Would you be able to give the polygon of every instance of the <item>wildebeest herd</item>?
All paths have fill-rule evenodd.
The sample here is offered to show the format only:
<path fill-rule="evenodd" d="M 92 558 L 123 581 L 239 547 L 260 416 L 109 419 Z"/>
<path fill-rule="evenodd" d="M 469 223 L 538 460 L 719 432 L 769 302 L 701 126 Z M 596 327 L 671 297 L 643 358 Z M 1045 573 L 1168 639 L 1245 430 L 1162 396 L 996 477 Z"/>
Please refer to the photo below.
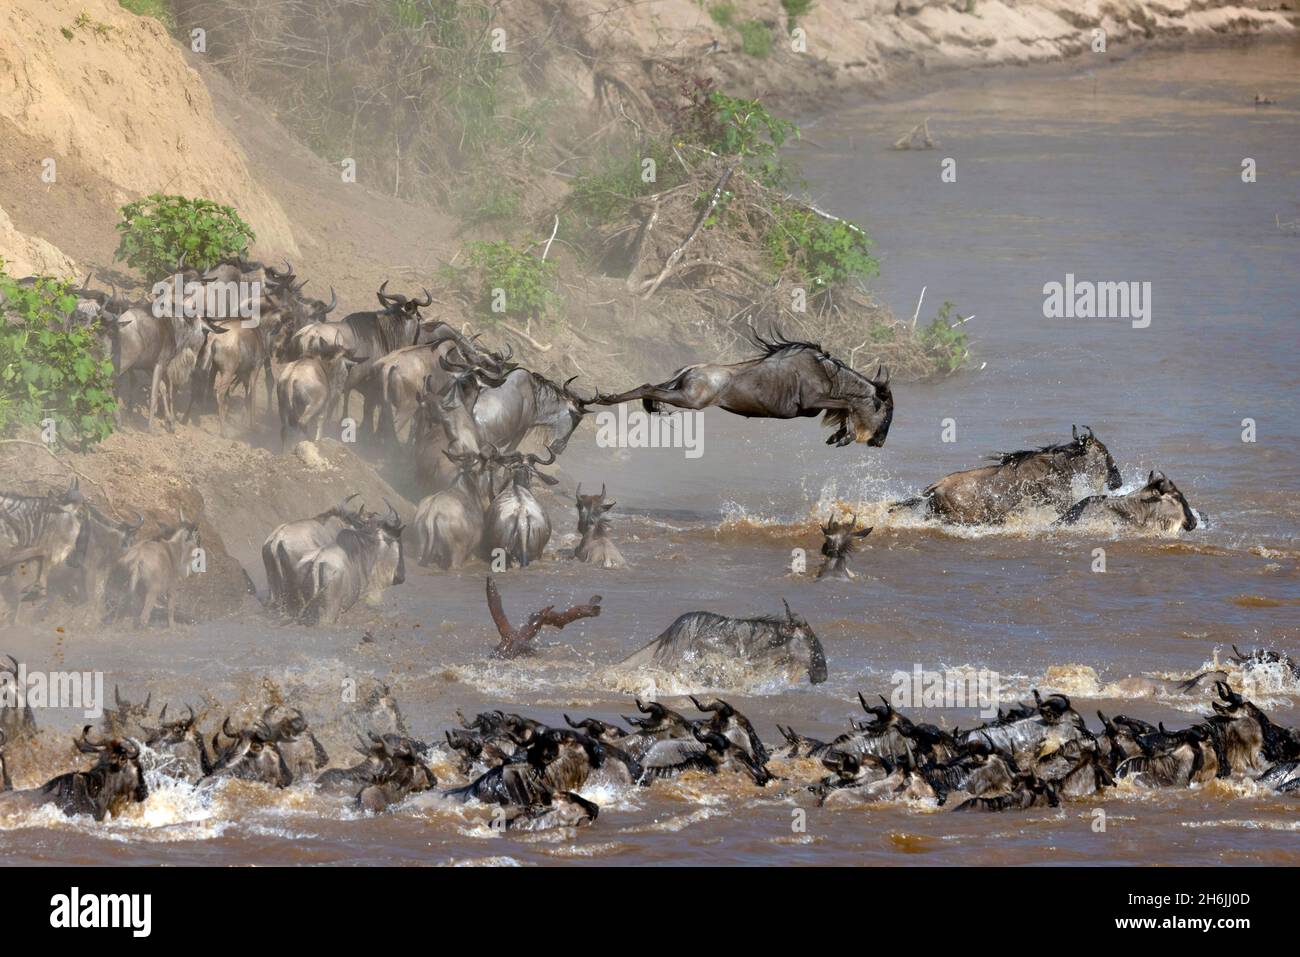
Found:
<path fill-rule="evenodd" d="M 378 309 L 330 319 L 338 298 L 311 299 L 294 272 L 235 258 L 201 274 L 178 262 L 173 285 L 186 291 L 180 307 L 167 310 L 82 286 L 71 321 L 97 322 L 116 372 L 123 416 L 133 404 L 133 376 L 149 377 L 148 424 L 160 413 L 170 428 L 185 398 L 184 420 L 212 406 L 225 435 L 232 392 L 241 385 L 251 432 L 261 383 L 285 448 L 296 435 L 320 439 L 328 423 L 351 423 L 364 443 L 406 461 L 420 495 L 413 521 L 405 523 L 391 504 L 372 512 L 353 495 L 328 510 L 275 527 L 262 546 L 269 611 L 283 619 L 325 625 L 406 578 L 406 559 L 448 571 L 481 560 L 501 570 L 535 564 L 545 555 L 553 524 L 534 483 L 557 484 L 548 473 L 587 414 L 598 406 L 640 400 L 648 413 L 715 406 L 742 416 L 786 419 L 822 415 L 833 445 L 884 446 L 895 408 L 887 369 L 865 376 L 814 343 L 753 335 L 760 354 L 738 363 L 688 365 L 666 381 L 615 394 L 582 394 L 482 345 L 479 337 L 421 314 L 433 301 L 378 289 Z M 1284 791 L 1300 787 L 1300 735 L 1277 725 L 1220 680 L 1212 716 L 1176 733 L 1120 716 L 1092 731 L 1063 695 L 1038 696 L 978 728 L 950 732 L 862 700 L 868 718 L 828 743 L 782 728 L 790 761 L 813 758 L 829 773 L 808 787 L 821 803 L 851 796 L 879 800 L 904 794 L 969 811 L 1027 807 L 1094 793 L 1125 777 L 1155 787 L 1187 786 L 1226 776 L 1253 776 Z M 494 805 L 506 827 L 533 829 L 589 823 L 599 809 L 578 793 L 593 776 L 640 786 L 690 770 L 737 774 L 761 788 L 783 778 L 768 767 L 773 757 L 748 720 L 724 700 L 692 701 L 705 717 L 692 719 L 657 702 L 638 701 L 629 729 L 592 717 L 557 727 L 501 711 L 482 713 L 446 735 L 446 745 L 466 783 L 439 797 Z M 165 708 L 155 721 L 79 735 L 77 749 L 97 757 L 92 769 L 60 776 L 39 789 L 0 794 L 0 808 L 48 803 L 99 819 L 147 796 L 140 748 L 174 756 L 167 766 L 197 785 L 231 776 L 280 788 L 304 783 L 351 792 L 358 806 L 376 812 L 418 793 L 438 794 L 426 745 L 404 734 L 374 733 L 360 741 L 361 763 L 334 769 L 299 710 L 273 710 L 242 726 L 224 720 L 208 746 L 193 711 L 167 719 Z M 144 518 L 114 522 L 86 500 L 75 480 L 65 491 L 40 496 L 0 493 L 0 574 L 11 613 L 48 593 L 55 575 L 68 583 L 58 593 L 147 627 L 156 609 L 174 623 L 176 592 L 199 540 L 198 527 L 184 515 L 137 542 Z M 1128 495 L 1110 452 L 1089 428 L 1075 428 L 1068 442 L 994 456 L 993 464 L 949 475 L 889 510 L 914 509 L 953 525 L 995 525 L 1024 508 L 1050 508 L 1062 526 L 1094 521 L 1169 534 L 1196 529 L 1199 520 L 1180 490 L 1158 470 Z M 678 672 L 709 656 L 799 668 L 816 684 L 828 678 L 827 658 L 809 624 L 786 606 L 784 616 L 739 618 L 692 611 L 623 663 Z M 575 492 L 578 544 L 570 556 L 604 569 L 627 565 L 611 534 L 611 501 L 603 484 L 598 495 Z M 871 530 L 851 515 L 827 520 L 818 579 L 852 579 L 848 558 Z M 204 314 L 205 290 L 217 284 L 257 284 L 257 322 Z M 30 718 L 0 710 L 0 733 L 11 742 L 30 729 Z M 544 433 L 542 454 L 520 448 L 535 430 Z M 349 418 L 353 393 L 362 397 L 359 421 Z"/>
<path fill-rule="evenodd" d="M 1094 796 L 1126 779 L 1137 788 L 1181 788 L 1221 779 L 1250 780 L 1281 793 L 1300 790 L 1300 731 L 1279 725 L 1211 672 L 1189 679 L 1188 687 L 1212 691 L 1211 713 L 1186 728 L 1171 730 L 1129 717 L 1098 714 L 1100 729 L 1092 731 L 1065 695 L 1033 693 L 1033 701 L 998 710 L 996 719 L 963 731 L 914 722 L 883 698 L 878 706 L 858 695 L 865 717 L 828 742 L 777 725 L 785 742 L 769 747 L 746 717 L 724 699 L 688 697 L 700 717 L 690 717 L 659 702 L 634 700 L 638 715 L 623 718 L 626 727 L 599 717 L 565 718 L 563 728 L 499 709 L 465 718 L 436 746 L 411 738 L 404 729 L 363 735 L 356 748 L 362 759 L 351 766 L 330 767 L 330 758 L 299 709 L 273 705 L 254 720 L 233 724 L 227 714 L 207 744 L 193 708 L 168 719 L 166 705 L 156 717 L 115 695 L 117 708 L 105 714 L 101 735 L 87 726 L 74 742 L 77 750 L 96 757 L 90 769 L 61 774 L 39 787 L 14 791 L 4 745 L 36 730 L 32 711 L 0 707 L 0 814 L 45 805 L 100 820 L 148 797 L 146 769 L 202 789 L 229 778 L 276 788 L 303 787 L 344 797 L 361 810 L 380 812 L 407 801 L 413 808 L 473 804 L 491 809 L 493 826 L 526 831 L 591 824 L 600 808 L 579 792 L 596 784 L 645 787 L 689 772 L 734 776 L 741 785 L 811 796 L 817 806 L 850 802 L 921 801 L 960 812 L 1055 807 L 1065 800 Z M 1276 652 L 1258 651 L 1234 659 L 1241 665 L 1289 660 Z M 443 788 L 430 764 L 435 759 L 463 783 Z M 821 775 L 810 782 L 809 760 L 820 762 Z"/>

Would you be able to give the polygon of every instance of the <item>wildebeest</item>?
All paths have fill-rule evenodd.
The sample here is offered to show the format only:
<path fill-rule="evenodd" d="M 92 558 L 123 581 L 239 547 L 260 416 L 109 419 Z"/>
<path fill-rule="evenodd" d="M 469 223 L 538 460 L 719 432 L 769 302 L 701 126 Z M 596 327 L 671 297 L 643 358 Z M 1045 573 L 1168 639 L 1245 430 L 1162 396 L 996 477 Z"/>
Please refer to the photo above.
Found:
<path fill-rule="evenodd" d="M 348 496 L 337 505 L 310 518 L 282 524 L 272 531 L 262 546 L 262 557 L 267 577 L 269 594 L 268 607 L 294 618 L 301 612 L 306 599 L 301 589 L 304 564 L 307 558 L 321 549 L 333 544 L 339 533 L 344 527 L 358 527 L 364 520 L 362 514 L 349 508 L 349 502 L 356 497 L 355 493 Z"/>
<path fill-rule="evenodd" d="M 73 741 L 79 752 L 97 756 L 96 762 L 89 770 L 65 773 L 50 780 L 38 788 L 13 791 L 7 767 L 0 749 L 0 768 L 4 771 L 0 794 L 0 813 L 35 808 L 52 804 L 68 816 L 87 814 L 100 823 L 109 815 L 117 816 L 128 804 L 145 802 L 149 792 L 139 760 L 139 748 L 133 741 L 120 739 L 94 740 L 90 738 L 91 726 L 86 726 L 80 736 Z M 0 736 L 1 750 L 4 736 Z"/>
<path fill-rule="evenodd" d="M 327 752 L 310 728 L 303 713 L 298 708 L 291 708 L 277 720 L 273 720 L 276 709 L 273 705 L 264 711 L 262 721 L 272 731 L 274 744 L 280 753 L 286 767 L 294 780 L 305 780 L 325 768 L 329 760 Z"/>
<path fill-rule="evenodd" d="M 36 722 L 32 708 L 19 684 L 19 662 L 11 655 L 7 655 L 8 665 L 0 663 L 0 734 L 7 735 L 9 740 L 16 740 L 36 733 Z"/>
<path fill-rule="evenodd" d="M 350 369 L 344 389 L 344 415 L 348 415 L 348 403 L 352 391 L 361 391 L 363 398 L 362 421 L 368 430 L 372 428 L 372 419 L 381 399 L 381 385 L 376 374 L 378 361 L 399 347 L 417 344 L 421 321 L 419 310 L 432 304 L 431 296 L 426 289 L 423 301 L 396 294 L 386 294 L 386 281 L 377 292 L 381 310 L 351 313 L 340 320 L 337 341 L 344 349 L 347 356 L 357 364 Z"/>
<path fill-rule="evenodd" d="M 167 707 L 165 703 L 158 717 L 156 727 L 141 723 L 141 728 L 145 734 L 145 746 L 164 759 L 159 768 L 160 772 L 192 784 L 211 773 L 212 765 L 208 750 L 197 725 L 197 716 L 192 707 L 187 706 L 187 714 L 171 720 L 167 720 Z"/>
<path fill-rule="evenodd" d="M 1135 740 L 1140 752 L 1119 762 L 1115 772 L 1116 777 L 1133 779 L 1141 785 L 1151 787 L 1184 787 L 1213 780 L 1218 775 L 1218 760 L 1208 726 L 1199 725 L 1169 733 L 1162 724 L 1156 731 L 1136 736 Z"/>
<path fill-rule="evenodd" d="M 648 384 L 611 396 L 598 395 L 590 404 L 614 404 L 641 399 L 646 412 L 656 412 L 662 404 L 693 410 L 716 406 L 741 416 L 784 419 L 822 415 L 824 424 L 835 427 L 826 443 L 842 447 L 857 441 L 876 448 L 884 445 L 895 408 L 887 369 L 880 365 L 873 378 L 862 374 L 828 353 L 818 344 L 784 339 L 778 332 L 769 341 L 754 333 L 754 338 L 763 355 L 734 364 L 696 364 L 681 369 L 661 385 Z"/>
<path fill-rule="evenodd" d="M 378 813 L 399 802 L 409 795 L 431 790 L 438 785 L 437 777 L 420 758 L 418 752 L 425 749 L 420 743 L 400 734 L 377 734 L 370 732 L 368 743 L 364 738 L 357 749 L 363 756 L 363 761 L 350 768 L 336 768 L 323 771 L 314 782 L 324 790 L 345 789 L 354 793 L 356 805 L 363 810 Z"/>
<path fill-rule="evenodd" d="M 403 525 L 391 504 L 385 517 L 371 516 L 359 525 L 341 529 L 333 544 L 326 546 L 304 560 L 300 586 L 305 603 L 300 618 L 308 623 L 333 624 L 360 599 L 376 602 L 389 585 L 401 585 L 405 579 L 404 555 L 402 541 Z"/>
<path fill-rule="evenodd" d="M 682 675 L 688 673 L 707 682 L 718 674 L 711 669 L 738 662 L 742 667 L 788 669 L 795 666 L 807 671 L 811 684 L 823 683 L 827 677 L 827 665 L 821 643 L 806 621 L 791 611 L 785 602 L 785 615 L 739 619 L 702 611 L 683 614 L 656 639 L 623 661 L 624 666 L 652 665 Z M 711 665 L 709 659 L 718 659 Z"/>
<path fill-rule="evenodd" d="M 212 737 L 212 771 L 200 782 L 206 785 L 224 778 L 257 782 L 280 788 L 287 787 L 293 782 L 293 778 L 275 742 L 275 732 L 262 721 L 255 722 L 252 726 L 236 730 L 232 728 L 228 715 L 223 722 L 220 732 Z M 220 742 L 221 734 L 230 740 L 224 746 Z"/>
<path fill-rule="evenodd" d="M 458 476 L 451 486 L 423 499 L 418 506 L 414 522 L 417 561 L 422 567 L 435 564 L 444 570 L 460 567 L 478 552 L 483 536 L 485 511 L 488 504 L 481 488 L 482 457 L 476 452 L 455 453 L 444 450 L 444 455 L 458 467 Z"/>
<path fill-rule="evenodd" d="M 613 501 L 605 501 L 606 488 L 603 483 L 599 495 L 582 496 L 580 483 L 575 493 L 580 541 L 575 550 L 574 557 L 581 561 L 607 568 L 623 568 L 626 563 L 620 551 L 610 537 L 611 521 L 607 514 L 617 503 Z"/>
<path fill-rule="evenodd" d="M 134 522 L 119 522 L 111 520 L 92 505 L 87 502 L 86 514 L 81 526 L 75 552 L 74 568 L 67 566 L 55 568 L 52 572 L 51 588 L 57 595 L 61 590 L 74 595 L 80 601 L 88 604 L 96 613 L 103 608 L 107 580 L 115 564 L 134 543 L 136 535 L 143 525 L 144 517 L 138 512 Z"/>
<path fill-rule="evenodd" d="M 417 400 L 418 404 L 411 433 L 416 480 L 420 488 L 430 493 L 436 493 L 450 487 L 457 479 L 461 468 L 444 453 L 476 453 L 490 450 L 483 444 L 473 410 L 481 389 L 478 380 L 472 372 L 457 375 L 438 393 L 433 376 L 427 378 Z M 480 477 L 483 495 L 490 496 L 491 470 L 486 468 Z"/>
<path fill-rule="evenodd" d="M 295 429 L 319 442 L 326 421 L 335 417 L 350 363 L 338 349 L 330 347 L 313 356 L 295 359 L 281 366 L 276 378 L 276 390 L 280 427 L 281 449 L 287 448 L 291 431 Z"/>
<path fill-rule="evenodd" d="M 1108 450 L 1087 426 L 1081 431 L 1075 426 L 1071 442 L 995 455 L 996 464 L 953 473 L 926 488 L 920 496 L 897 503 L 890 510 L 924 503 L 928 514 L 953 523 L 966 524 L 1001 523 L 1012 512 L 1029 505 L 1048 506 L 1062 513 L 1076 500 L 1075 483 L 1080 482 L 1090 489 L 1118 489 L 1122 484 L 1121 476 Z"/>
<path fill-rule="evenodd" d="M 79 480 L 74 478 L 62 495 L 31 496 L 12 492 L 0 492 L 0 546 L 11 561 L 39 559 L 40 569 L 30 590 L 39 596 L 45 594 L 51 569 L 69 560 L 74 556 L 86 514 L 86 503 L 79 489 Z M 6 578 L 5 599 L 12 604 L 11 620 L 16 622 L 23 598 L 30 597 L 19 592 L 18 581 L 10 584 Z M 30 557 L 13 557 L 20 550 Z"/>
<path fill-rule="evenodd" d="M 161 522 L 159 538 L 134 544 L 123 554 L 110 574 L 109 586 L 125 608 L 131 600 L 139 603 L 136 615 L 137 627 L 147 627 L 154 609 L 161 603 L 166 604 L 168 628 L 174 627 L 176 597 L 181 580 L 189 575 L 194 551 L 202 545 L 197 524 L 187 520 L 182 509 L 179 523 L 175 528 Z"/>
<path fill-rule="evenodd" d="M 147 693 L 146 700 L 141 704 L 134 704 L 121 696 L 119 685 L 114 684 L 114 708 L 105 710 L 101 720 L 104 732 L 109 735 L 119 737 L 134 736 L 139 731 L 141 722 L 148 714 L 151 704 L 152 692 Z"/>
<path fill-rule="evenodd" d="M 531 370 L 518 368 L 505 374 L 480 366 L 477 373 L 483 388 L 472 408 L 482 441 L 505 453 L 514 452 L 531 431 L 541 428 L 546 430 L 545 442 L 555 455 L 561 454 L 594 400 L 583 397 L 570 388 L 576 376 L 559 385 Z"/>
<path fill-rule="evenodd" d="M 846 521 L 841 521 L 832 516 L 821 528 L 824 538 L 821 550 L 823 561 L 816 574 L 816 579 L 831 578 L 851 580 L 857 577 L 847 566 L 847 560 L 854 550 L 858 540 L 865 538 L 874 530 L 871 526 L 856 531 L 856 517 L 851 515 Z"/>
<path fill-rule="evenodd" d="M 1221 701 L 1212 702 L 1214 713 L 1204 724 L 1218 760 L 1218 777 L 1225 777 L 1231 774 L 1256 773 L 1278 762 L 1300 759 L 1300 733 L 1275 725 L 1261 709 L 1235 692 L 1226 683 L 1220 682 L 1215 685 Z"/>
<path fill-rule="evenodd" d="M 1085 521 L 1098 520 L 1168 534 L 1194 530 L 1199 523 L 1182 491 L 1160 471 L 1150 471 L 1147 484 L 1143 488 L 1122 496 L 1090 496 L 1074 504 L 1059 521 L 1062 525 L 1073 525 Z"/>
<path fill-rule="evenodd" d="M 540 558 L 550 537 L 551 527 L 549 517 L 529 487 L 531 478 L 537 478 L 549 485 L 557 484 L 557 480 L 540 472 L 536 466 L 553 464 L 556 456 L 555 448 L 548 448 L 549 458 L 543 462 L 537 455 L 515 453 L 503 459 L 504 467 L 508 473 L 508 482 L 492 499 L 484 517 L 483 550 L 487 558 L 503 557 L 507 568 L 513 563 L 524 567 Z"/>

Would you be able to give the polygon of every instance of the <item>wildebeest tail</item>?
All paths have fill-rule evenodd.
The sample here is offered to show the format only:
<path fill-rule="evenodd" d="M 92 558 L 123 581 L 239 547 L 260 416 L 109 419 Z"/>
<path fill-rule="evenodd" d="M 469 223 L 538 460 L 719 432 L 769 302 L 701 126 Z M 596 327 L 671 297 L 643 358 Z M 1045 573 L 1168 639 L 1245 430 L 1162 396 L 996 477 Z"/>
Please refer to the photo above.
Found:
<path fill-rule="evenodd" d="M 689 368 L 684 368 L 676 373 L 673 378 L 662 384 L 658 388 L 669 390 L 676 390 L 681 388 L 682 380 Z M 648 414 L 654 414 L 662 412 L 663 407 L 661 402 L 657 400 L 648 398 L 642 398 L 642 404 L 643 410 Z"/>

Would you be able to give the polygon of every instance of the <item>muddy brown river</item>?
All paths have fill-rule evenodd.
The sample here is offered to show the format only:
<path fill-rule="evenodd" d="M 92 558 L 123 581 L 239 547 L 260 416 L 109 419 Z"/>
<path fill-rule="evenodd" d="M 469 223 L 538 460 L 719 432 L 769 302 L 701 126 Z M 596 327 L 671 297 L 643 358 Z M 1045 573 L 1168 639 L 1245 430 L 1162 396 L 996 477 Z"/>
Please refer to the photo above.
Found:
<path fill-rule="evenodd" d="M 885 448 L 829 448 L 814 421 L 750 421 L 707 411 L 700 457 L 675 449 L 601 449 L 585 426 L 559 464 L 564 485 L 608 483 L 628 570 L 603 571 L 556 557 L 499 578 L 507 610 L 517 620 L 538 607 L 605 596 L 602 616 L 544 635 L 540 656 L 507 663 L 487 658 L 496 637 L 484 612 L 482 566 L 447 575 L 414 567 L 377 610 L 354 609 L 344 625 L 307 630 L 248 615 L 164 632 L 32 626 L 3 632 L 3 646 L 34 666 L 100 669 L 128 694 L 207 708 L 207 733 L 240 702 L 284 699 L 302 706 L 338 762 L 350 757 L 343 702 L 351 680 L 388 680 L 413 734 L 437 742 L 461 711 L 503 707 L 559 724 L 562 716 L 630 714 L 634 691 L 690 707 L 682 693 L 710 690 L 612 666 L 662 631 L 681 612 L 700 608 L 740 616 L 780 611 L 782 597 L 811 623 L 826 648 L 831 678 L 816 687 L 775 674 L 735 674 L 722 692 L 775 745 L 777 723 L 832 737 L 861 715 L 854 694 L 890 694 L 895 672 L 978 669 L 997 674 L 1004 702 L 1049 690 L 1067 693 L 1095 730 L 1097 709 L 1183 726 L 1210 709 L 1207 697 L 1161 694 L 1148 678 L 1188 676 L 1224 659 L 1232 644 L 1300 653 L 1300 363 L 1300 241 L 1274 225 L 1300 217 L 1300 46 L 1274 45 L 1144 56 L 1095 69 L 965 75 L 920 97 L 868 103 L 802 121 L 809 140 L 797 152 L 815 201 L 868 224 L 883 269 L 874 289 L 899 315 L 909 315 L 925 285 L 924 320 L 947 298 L 970 320 L 973 363 L 946 381 L 896 386 L 897 415 Z M 1300 864 L 1300 799 L 1235 779 L 1169 792 L 1121 786 L 1057 808 L 972 816 L 909 801 L 818 808 L 803 788 L 822 773 L 815 761 L 774 761 L 780 780 L 761 790 L 741 778 L 692 776 L 644 788 L 595 787 L 583 793 L 602 807 L 589 829 L 520 835 L 496 833 L 485 810 L 431 802 L 370 817 L 300 787 L 277 792 L 236 782 L 205 791 L 155 780 L 150 800 L 103 825 L 46 811 L 0 818 L 0 859 L 7 863 L 332 864 L 1045 864 Z M 1025 516 L 994 532 L 939 527 L 885 507 L 991 452 L 1064 440 L 1074 424 L 1092 426 L 1117 459 L 1127 491 L 1159 467 L 1184 490 L 1202 525 L 1178 540 L 1051 527 L 1046 517 Z M 1045 318 L 1043 286 L 1066 278 L 1150 284 L 1150 320 Z M 845 504 L 876 529 L 852 562 L 857 581 L 819 582 L 790 571 L 794 548 L 815 568 L 818 518 Z M 1236 684 L 1279 723 L 1300 726 L 1297 683 L 1281 670 L 1232 668 Z M 11 763 L 21 786 L 71 765 L 66 735 L 81 723 L 76 712 L 49 712 L 39 751 Z M 896 136 L 928 116 L 937 150 L 892 152 Z M 977 722 L 972 708 L 908 710 L 949 728 Z M 264 587 L 254 535 L 230 548 Z M 555 510 L 556 547 L 572 546 L 573 511 Z M 437 751 L 434 768 L 447 785 L 462 781 Z M 956 182 L 940 182 L 943 158 L 956 159 Z M 1257 182 L 1240 179 L 1245 157 L 1256 161 Z M 1254 420 L 1255 442 L 1243 442 L 1243 419 Z M 1105 550 L 1106 572 L 1093 571 L 1098 547 Z M 1280 104 L 1255 109 L 1257 91 Z"/>

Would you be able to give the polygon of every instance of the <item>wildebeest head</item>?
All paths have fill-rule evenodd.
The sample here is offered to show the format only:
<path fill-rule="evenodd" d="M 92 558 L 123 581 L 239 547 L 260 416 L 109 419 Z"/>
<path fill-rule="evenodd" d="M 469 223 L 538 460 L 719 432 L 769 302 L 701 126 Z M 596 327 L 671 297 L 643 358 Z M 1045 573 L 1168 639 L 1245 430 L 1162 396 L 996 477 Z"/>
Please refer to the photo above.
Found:
<path fill-rule="evenodd" d="M 1160 471 L 1154 470 L 1149 473 L 1148 483 L 1138 494 L 1139 502 L 1153 511 L 1160 523 L 1172 529 L 1180 527 L 1187 532 L 1197 528 L 1197 519 L 1183 493 Z"/>
<path fill-rule="evenodd" d="M 783 644 L 794 642 L 800 642 L 806 645 L 809 653 L 809 679 L 812 684 L 823 683 L 828 675 L 825 656 L 821 643 L 805 619 L 792 612 L 787 602 L 783 599 L 786 614 L 778 629 Z"/>
<path fill-rule="evenodd" d="M 141 726 L 141 722 L 149 713 L 152 695 L 149 691 L 144 704 L 133 704 L 121 696 L 119 686 L 114 684 L 114 703 L 117 710 L 104 712 L 103 723 L 106 731 L 111 734 L 125 734 Z"/>
<path fill-rule="evenodd" d="M 375 567 L 393 567 L 391 582 L 395 586 L 404 583 L 405 575 L 403 536 L 404 525 L 392 505 L 385 500 L 388 510 L 384 517 L 374 516 L 372 520 L 379 537 L 379 553 Z"/>
<path fill-rule="evenodd" d="M 115 813 L 123 804 L 146 801 L 149 792 L 140 763 L 140 749 L 132 740 L 117 738 L 93 740 L 89 737 L 91 728 L 88 724 L 79 738 L 73 740 L 78 751 L 98 756 L 97 762 L 89 771 L 77 773 L 87 779 L 85 787 L 75 789 L 71 804 L 64 803 L 64 809 L 73 813 L 91 813 L 100 821 L 106 813 Z M 46 783 L 44 790 L 66 792 L 66 786 L 59 783 L 69 781 L 66 775 Z"/>
<path fill-rule="evenodd" d="M 1083 455 L 1085 460 L 1084 472 L 1091 483 L 1104 484 L 1106 488 L 1113 491 L 1120 488 L 1123 484 L 1121 475 L 1111 455 L 1105 445 L 1097 438 L 1090 427 L 1084 426 L 1081 431 L 1077 426 L 1072 426 L 1073 440 L 1078 449 L 1079 454 Z"/>
<path fill-rule="evenodd" d="M 400 294 L 386 294 L 387 281 L 385 281 L 377 292 L 377 296 L 385 312 L 398 318 L 418 321 L 420 317 L 419 309 L 432 305 L 432 297 L 428 290 L 424 288 L 424 300 L 413 299 Z"/>
<path fill-rule="evenodd" d="M 152 748 L 177 744 L 191 739 L 197 732 L 197 716 L 192 706 L 187 705 L 187 714 L 172 720 L 166 719 L 167 706 L 165 703 L 158 717 L 158 724 L 155 728 L 141 723 L 140 727 L 146 734 L 145 744 Z"/>
<path fill-rule="evenodd" d="M 600 494 L 584 496 L 581 492 L 581 482 L 575 492 L 575 502 L 578 514 L 578 535 L 585 535 L 588 527 L 597 522 L 603 514 L 609 511 L 616 505 L 616 501 L 605 501 L 606 487 L 603 482 Z"/>

